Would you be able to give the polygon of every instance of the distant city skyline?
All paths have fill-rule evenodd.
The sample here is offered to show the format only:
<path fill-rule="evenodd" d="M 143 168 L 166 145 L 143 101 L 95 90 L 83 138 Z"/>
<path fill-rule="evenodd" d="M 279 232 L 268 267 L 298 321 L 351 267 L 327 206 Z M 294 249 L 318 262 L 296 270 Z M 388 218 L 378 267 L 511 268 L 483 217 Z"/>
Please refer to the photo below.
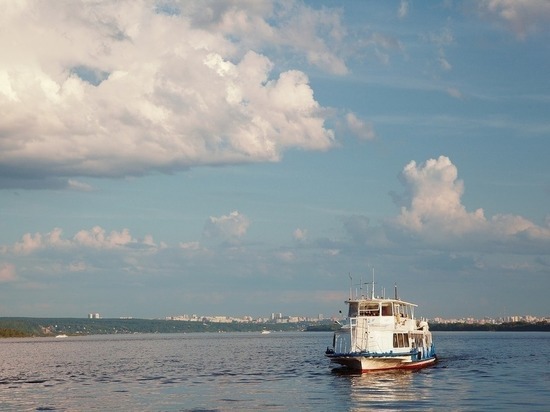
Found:
<path fill-rule="evenodd" d="M 397 282 L 402 299 L 418 304 L 418 314 L 427 317 L 495 317 L 515 313 L 546 316 L 550 310 L 550 99 L 550 2 L 544 1 L 315 1 L 79 1 L 31 0 L 2 2 L 0 48 L 0 316 L 81 317 L 85 312 L 158 319 L 173 313 L 224 313 L 240 316 L 272 312 L 333 315 L 345 309 L 350 277 L 368 279 L 375 267 L 377 286 L 390 291 Z"/>

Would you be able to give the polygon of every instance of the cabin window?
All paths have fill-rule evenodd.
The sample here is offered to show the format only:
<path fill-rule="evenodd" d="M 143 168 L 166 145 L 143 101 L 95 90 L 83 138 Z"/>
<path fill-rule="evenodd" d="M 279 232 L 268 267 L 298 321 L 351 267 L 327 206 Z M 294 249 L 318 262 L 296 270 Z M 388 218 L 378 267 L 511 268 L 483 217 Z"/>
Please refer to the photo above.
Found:
<path fill-rule="evenodd" d="M 412 310 L 412 306 L 396 304 L 394 306 L 394 314 L 402 318 L 413 318 Z"/>
<path fill-rule="evenodd" d="M 391 316 L 392 314 L 392 305 L 387 303 L 383 303 L 385 304 L 382 304 L 382 316 Z"/>
<path fill-rule="evenodd" d="M 377 303 L 366 303 L 362 304 L 359 310 L 359 315 L 362 316 L 379 316 L 379 304 Z"/>
<path fill-rule="evenodd" d="M 349 311 L 348 316 L 351 317 L 356 317 L 358 314 L 358 306 L 359 306 L 358 302 L 350 302 L 349 305 Z"/>
<path fill-rule="evenodd" d="M 404 333 L 394 333 L 393 336 L 393 347 L 398 348 L 405 347 L 409 347 L 409 339 L 408 334 Z"/>

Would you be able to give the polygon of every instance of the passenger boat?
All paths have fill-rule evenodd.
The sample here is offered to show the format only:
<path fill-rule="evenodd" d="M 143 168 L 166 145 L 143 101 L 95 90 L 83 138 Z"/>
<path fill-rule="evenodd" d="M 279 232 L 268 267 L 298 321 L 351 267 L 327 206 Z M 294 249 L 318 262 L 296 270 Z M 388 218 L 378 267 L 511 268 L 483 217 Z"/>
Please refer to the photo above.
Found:
<path fill-rule="evenodd" d="M 357 371 L 368 372 L 401 369 L 419 369 L 434 364 L 437 359 L 434 345 L 427 321 L 416 319 L 414 314 L 415 304 L 403 301 L 397 297 L 397 287 L 395 287 L 394 298 L 376 297 L 374 291 L 374 282 L 373 280 L 371 294 L 362 295 L 356 292 L 356 296 L 352 299 L 350 287 L 350 298 L 346 302 L 348 306 L 348 314 L 345 324 L 334 333 L 332 347 L 327 347 L 326 356 L 333 362 Z"/>

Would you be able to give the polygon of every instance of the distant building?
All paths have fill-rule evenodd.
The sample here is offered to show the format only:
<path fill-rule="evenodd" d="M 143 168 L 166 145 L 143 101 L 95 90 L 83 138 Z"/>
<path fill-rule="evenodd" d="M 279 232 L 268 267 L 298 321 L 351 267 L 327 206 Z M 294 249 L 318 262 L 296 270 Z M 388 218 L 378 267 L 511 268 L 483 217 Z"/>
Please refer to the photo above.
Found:
<path fill-rule="evenodd" d="M 279 320 L 283 318 L 283 317 L 282 313 L 272 313 L 271 316 L 271 320 Z"/>

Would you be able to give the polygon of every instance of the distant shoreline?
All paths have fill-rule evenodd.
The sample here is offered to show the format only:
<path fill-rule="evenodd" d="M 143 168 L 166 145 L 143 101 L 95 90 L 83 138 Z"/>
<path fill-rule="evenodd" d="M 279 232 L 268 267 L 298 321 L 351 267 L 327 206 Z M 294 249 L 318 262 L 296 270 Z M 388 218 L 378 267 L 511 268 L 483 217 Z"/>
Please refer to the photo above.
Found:
<path fill-rule="evenodd" d="M 51 337 L 59 335 L 78 336 L 109 334 L 160 333 L 222 332 L 260 332 L 264 330 L 277 331 L 292 331 L 305 330 L 309 323 L 252 323 L 236 322 L 224 323 L 201 321 L 189 321 L 154 319 L 141 319 L 133 318 L 129 319 L 111 318 L 92 319 L 88 318 L 45 318 L 23 317 L 0 317 L 0 337 Z"/>
<path fill-rule="evenodd" d="M 510 323 L 494 324 L 481 324 L 459 323 L 436 323 L 430 324 L 430 329 L 433 331 L 481 331 L 502 332 L 500 331 L 508 332 L 512 331 L 513 332 L 550 332 L 550 323 L 546 322 L 538 322 L 534 323 L 524 322 L 508 322 Z"/>
<path fill-rule="evenodd" d="M 514 322 L 498 324 L 479 324 L 461 323 L 457 322 L 455 323 L 430 323 L 429 327 L 431 331 L 468 332 L 480 332 L 484 331 L 489 332 L 550 332 L 550 323 L 546 322 L 529 323 L 527 322 Z M 319 325 L 312 325 L 307 329 L 310 331 L 332 331 L 338 329 L 341 325 L 321 324 Z"/>
<path fill-rule="evenodd" d="M 263 330 L 278 331 L 292 331 L 329 332 L 337 329 L 341 326 L 334 323 L 322 322 L 314 324 L 308 323 L 249 323 L 237 322 L 225 323 L 186 321 L 155 319 L 118 319 L 52 318 L 0 317 L 0 337 L 49 337 L 65 334 L 69 336 L 80 336 L 104 334 L 162 333 L 220 332 L 259 332 Z M 456 332 L 550 332 L 550 323 L 546 322 L 529 323 L 525 322 L 513 322 L 498 324 L 438 323 L 430 323 L 430 329 L 435 332 L 441 331 Z"/>

